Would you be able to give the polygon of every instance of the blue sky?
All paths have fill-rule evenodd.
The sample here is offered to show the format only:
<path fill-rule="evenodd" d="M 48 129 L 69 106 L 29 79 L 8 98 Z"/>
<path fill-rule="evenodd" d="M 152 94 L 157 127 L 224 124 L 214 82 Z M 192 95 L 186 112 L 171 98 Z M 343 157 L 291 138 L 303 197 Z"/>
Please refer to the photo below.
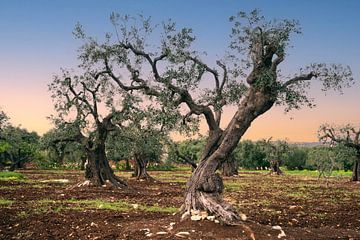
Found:
<path fill-rule="evenodd" d="M 297 1 L 285 0 L 270 1 L 230 0 L 217 1 L 211 0 L 192 1 L 186 0 L 179 1 L 141 0 L 136 1 L 124 0 L 91 1 L 79 0 L 31 0 L 1 0 L 0 5 L 0 78 L 2 93 L 0 97 L 0 107 L 8 113 L 15 124 L 21 124 L 31 130 L 35 130 L 41 133 L 50 127 L 49 123 L 45 117 L 51 113 L 52 106 L 46 85 L 51 81 L 52 75 L 58 72 L 60 67 L 73 67 L 77 66 L 76 51 L 80 44 L 72 35 L 72 31 L 76 23 L 80 22 L 91 35 L 102 37 L 105 32 L 113 30 L 108 18 L 111 12 L 117 12 L 129 14 L 136 14 L 140 13 L 153 18 L 155 23 L 170 18 L 177 22 L 179 26 L 192 27 L 197 37 L 197 45 L 201 51 L 208 51 L 210 60 L 218 55 L 222 55 L 228 44 L 228 36 L 230 32 L 229 16 L 233 15 L 240 11 L 249 11 L 258 7 L 268 19 L 275 18 L 289 18 L 299 20 L 304 34 L 293 37 L 292 45 L 295 47 L 289 50 L 289 56 L 283 66 L 285 72 L 293 72 L 303 65 L 313 62 L 337 62 L 350 65 L 357 79 L 360 75 L 360 65 L 358 59 L 360 55 L 360 49 L 358 45 L 360 34 L 359 28 L 360 24 L 360 1 L 354 0 L 341 1 L 325 0 L 312 1 L 308 0 Z M 356 107 L 351 103 L 360 101 L 358 94 L 359 84 L 354 88 L 346 91 L 344 96 L 340 97 L 330 94 L 330 98 L 325 98 L 318 96 L 320 103 L 317 112 L 325 111 L 327 106 L 338 106 L 340 112 L 345 104 L 348 108 Z M 360 110 L 355 110 L 349 113 L 340 114 L 345 117 L 335 120 L 335 122 L 347 121 L 360 122 Z M 290 117 L 274 112 L 274 118 L 280 121 L 286 121 Z M 293 113 L 292 117 L 302 118 L 302 114 L 310 114 L 313 110 L 303 110 L 298 113 Z M 325 112 L 319 122 L 332 116 Z M 315 95 L 321 94 L 314 90 Z"/>

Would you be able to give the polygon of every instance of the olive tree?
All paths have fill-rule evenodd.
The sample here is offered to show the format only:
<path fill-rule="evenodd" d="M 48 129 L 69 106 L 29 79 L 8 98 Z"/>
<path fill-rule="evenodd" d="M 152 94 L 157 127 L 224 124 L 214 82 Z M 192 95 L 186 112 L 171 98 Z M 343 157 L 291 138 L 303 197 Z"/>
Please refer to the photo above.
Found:
<path fill-rule="evenodd" d="M 81 144 L 87 156 L 87 162 L 85 176 L 87 180 L 83 183 L 87 185 L 101 186 L 109 183 L 114 186 L 119 187 L 126 187 L 127 183 L 122 179 L 114 174 L 107 159 L 105 145 L 109 132 L 115 129 L 117 122 L 124 120 L 129 108 L 133 103 L 134 97 L 127 95 L 122 95 L 121 92 L 114 90 L 114 86 L 105 78 L 100 77 L 100 74 L 88 71 L 78 75 L 72 73 L 64 70 L 60 76 L 55 76 L 52 82 L 49 86 L 54 102 L 55 109 L 58 115 L 52 117 L 54 122 L 63 133 L 63 137 L 59 137 L 57 142 L 64 141 L 75 141 Z"/>
<path fill-rule="evenodd" d="M 318 173 L 318 178 L 325 177 L 330 177 L 333 171 L 342 167 L 341 165 L 345 159 L 350 158 L 354 158 L 354 154 L 352 152 L 350 148 L 350 152 L 346 147 L 340 145 L 334 146 L 328 146 L 320 146 L 314 147 L 310 150 L 308 155 L 307 164 L 310 165 L 315 166 Z"/>
<path fill-rule="evenodd" d="M 146 112 L 138 110 L 133 112 L 129 117 L 129 122 L 126 126 L 120 125 L 119 131 L 113 132 L 115 133 L 111 138 L 113 142 L 117 142 L 116 145 L 121 148 L 119 150 L 123 153 L 122 156 L 125 159 L 134 159 L 134 171 L 133 175 L 138 180 L 146 180 L 150 181 L 154 180 L 148 173 L 146 169 L 149 162 L 159 162 L 163 151 L 163 146 L 162 142 L 165 137 L 166 139 L 166 131 L 162 132 L 156 128 L 156 123 L 153 122 L 155 114 L 153 111 Z"/>
<path fill-rule="evenodd" d="M 8 165 L 10 166 L 9 170 L 12 171 L 19 168 L 23 168 L 25 163 L 32 161 L 40 157 L 39 152 L 39 142 L 40 138 L 36 132 L 30 132 L 25 129 L 19 127 L 15 127 L 10 124 L 2 129 L 0 133 L 1 137 L 0 142 L 0 154 L 1 152 L 0 165 L 4 166 Z"/>
<path fill-rule="evenodd" d="M 280 167 L 284 162 L 286 158 L 289 151 L 289 146 L 287 142 L 283 140 L 275 141 L 271 141 L 271 137 L 270 139 L 261 141 L 262 148 L 263 148 L 266 155 L 266 160 L 269 162 L 270 166 L 270 173 L 273 173 L 279 175 L 283 174 L 282 169 L 281 171 Z"/>
<path fill-rule="evenodd" d="M 195 37 L 191 28 L 177 28 L 175 23 L 170 21 L 159 25 L 152 25 L 151 19 L 142 17 L 136 18 L 112 13 L 111 20 L 115 30 L 113 34 L 106 34 L 106 39 L 102 42 L 87 36 L 79 24 L 76 28 L 75 35 L 85 41 L 78 54 L 83 66 L 97 70 L 97 74 L 108 77 L 122 91 L 142 93 L 160 105 L 178 112 L 185 124 L 199 117 L 203 117 L 208 127 L 207 141 L 198 165 L 188 181 L 182 210 L 184 218 L 205 210 L 227 224 L 236 224 L 240 218 L 235 208 L 221 198 L 224 187 L 222 179 L 216 172 L 229 157 L 241 138 L 255 119 L 276 105 L 284 105 L 286 111 L 314 105 L 311 98 L 306 95 L 311 82 L 315 80 L 321 82 L 324 90 L 334 89 L 341 91 L 343 87 L 351 85 L 353 80 L 350 67 L 337 64 L 313 63 L 300 69 L 300 71 L 292 76 L 286 77 L 279 74 L 279 68 L 286 58 L 286 53 L 292 35 L 301 33 L 298 22 L 293 20 L 267 20 L 255 10 L 248 14 L 241 12 L 229 19 L 232 23 L 230 48 L 227 54 L 213 64 L 204 62 L 203 54 L 193 48 Z M 225 128 L 220 127 L 224 106 L 235 105 L 237 110 Z M 213 82 L 204 89 L 200 83 L 204 81 Z"/>
<path fill-rule="evenodd" d="M 326 143 L 343 145 L 344 146 L 355 151 L 355 155 L 353 167 L 352 181 L 359 181 L 360 175 L 360 128 L 357 128 L 351 125 L 341 126 L 332 126 L 328 124 L 325 124 L 319 127 L 318 135 L 320 140 Z"/>
<path fill-rule="evenodd" d="M 86 159 L 86 155 L 82 146 L 78 142 L 74 142 L 71 135 L 63 128 L 52 128 L 41 137 L 41 148 L 46 151 L 47 157 L 47 161 L 39 163 L 42 165 L 45 165 L 54 167 L 63 166 L 69 162 L 75 162 L 79 164 L 81 169 L 84 170 L 84 167 Z"/>

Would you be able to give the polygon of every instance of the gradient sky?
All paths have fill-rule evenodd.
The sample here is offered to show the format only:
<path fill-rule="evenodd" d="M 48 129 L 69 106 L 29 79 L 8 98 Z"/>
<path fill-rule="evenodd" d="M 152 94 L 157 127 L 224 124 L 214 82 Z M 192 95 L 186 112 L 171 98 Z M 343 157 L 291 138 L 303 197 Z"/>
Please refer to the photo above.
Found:
<path fill-rule="evenodd" d="M 46 117 L 52 113 L 52 102 L 46 87 L 53 75 L 59 72 L 60 67 L 70 68 L 77 66 L 76 49 L 82 44 L 72 36 L 74 25 L 79 21 L 89 34 L 101 37 L 108 31 L 112 30 L 109 20 L 110 12 L 117 12 L 131 14 L 141 13 L 153 17 L 155 23 L 171 18 L 181 26 L 193 27 L 199 49 L 207 51 L 210 60 L 222 55 L 227 46 L 230 27 L 227 18 L 239 11 L 249 11 L 258 7 L 267 18 L 288 18 L 299 19 L 304 34 L 294 37 L 292 42 L 293 48 L 289 50 L 289 55 L 282 67 L 284 73 L 295 73 L 300 67 L 313 62 L 341 63 L 350 65 L 358 83 L 350 89 L 346 89 L 343 95 L 330 92 L 325 95 L 317 89 L 311 90 L 311 96 L 316 98 L 317 107 L 313 109 L 304 109 L 285 114 L 281 108 L 275 107 L 254 122 L 244 138 L 251 139 L 266 138 L 272 136 L 276 139 L 287 139 L 291 141 L 316 141 L 316 132 L 320 124 L 326 122 L 340 124 L 349 123 L 360 124 L 360 83 L 360 49 L 359 45 L 360 33 L 360 1 L 356 0 L 337 1 L 329 0 L 303 0 L 299 1 L 281 0 L 274 1 L 234 0 L 196 0 L 162 0 L 109 0 L 105 1 L 73 0 L 22 0 L 0 0 L 0 106 L 11 118 L 12 123 L 42 134 L 52 127 Z M 228 120 L 231 114 L 231 109 L 224 114 Z"/>

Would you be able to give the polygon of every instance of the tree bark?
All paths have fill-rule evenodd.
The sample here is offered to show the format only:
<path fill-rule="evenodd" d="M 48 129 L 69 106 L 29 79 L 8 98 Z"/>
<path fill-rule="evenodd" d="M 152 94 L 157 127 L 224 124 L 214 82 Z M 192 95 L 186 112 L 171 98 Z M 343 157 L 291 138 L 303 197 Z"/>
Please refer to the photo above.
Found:
<path fill-rule="evenodd" d="M 142 179 L 148 181 L 153 181 L 154 179 L 148 174 L 146 169 L 148 162 L 147 157 L 142 155 L 143 154 L 135 154 L 134 157 L 135 163 L 133 177 L 136 177 L 137 181 L 138 180 Z"/>
<path fill-rule="evenodd" d="M 214 132 L 210 131 L 207 145 L 206 145 L 203 156 L 199 164 L 188 181 L 185 196 L 185 201 L 182 207 L 183 217 L 188 216 L 197 211 L 206 211 L 210 214 L 215 215 L 220 221 L 230 225 L 239 223 L 240 218 L 234 207 L 223 200 L 222 195 L 224 187 L 221 177 L 215 172 L 230 155 L 237 145 L 240 139 L 250 126 L 252 121 L 272 107 L 275 101 L 273 96 L 251 88 L 239 106 L 237 111 L 228 126 L 224 131 L 218 131 Z"/>
<path fill-rule="evenodd" d="M 90 182 L 92 186 L 99 186 L 110 185 L 122 188 L 127 186 L 127 183 L 119 177 L 115 175 L 109 164 L 108 160 L 105 153 L 105 144 L 99 144 L 92 149 L 87 148 L 86 151 L 88 161 L 86 165 L 85 174 L 85 178 Z"/>
<path fill-rule="evenodd" d="M 222 175 L 225 176 L 231 176 L 238 175 L 238 165 L 236 160 L 234 156 L 231 154 L 229 158 L 222 164 Z"/>
<path fill-rule="evenodd" d="M 130 163 L 128 158 L 126 158 L 125 161 L 125 169 L 126 171 L 130 171 L 131 169 Z"/>
<path fill-rule="evenodd" d="M 357 157 L 356 162 L 355 160 L 353 170 L 352 177 L 352 181 L 359 181 L 360 173 L 360 154 L 358 154 Z"/>
<path fill-rule="evenodd" d="M 80 161 L 80 170 L 85 170 L 85 165 L 87 161 L 87 159 L 86 155 L 82 155 L 84 156 L 81 156 Z"/>
<path fill-rule="evenodd" d="M 270 161 L 270 165 L 271 171 L 270 169 L 270 174 L 274 174 L 281 175 L 283 174 L 282 170 L 280 168 L 280 164 L 279 160 L 272 160 Z"/>

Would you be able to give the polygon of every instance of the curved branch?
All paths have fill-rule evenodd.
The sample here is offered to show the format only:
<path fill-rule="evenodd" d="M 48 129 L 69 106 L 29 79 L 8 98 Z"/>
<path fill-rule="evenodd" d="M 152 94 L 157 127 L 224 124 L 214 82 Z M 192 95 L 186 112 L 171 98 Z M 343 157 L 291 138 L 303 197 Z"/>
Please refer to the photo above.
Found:
<path fill-rule="evenodd" d="M 285 88 L 291 85 L 295 84 L 299 82 L 311 80 L 314 76 L 316 78 L 317 76 L 318 75 L 313 72 L 309 72 L 311 73 L 301 75 L 293 78 L 285 82 L 285 83 L 281 86 Z"/>

